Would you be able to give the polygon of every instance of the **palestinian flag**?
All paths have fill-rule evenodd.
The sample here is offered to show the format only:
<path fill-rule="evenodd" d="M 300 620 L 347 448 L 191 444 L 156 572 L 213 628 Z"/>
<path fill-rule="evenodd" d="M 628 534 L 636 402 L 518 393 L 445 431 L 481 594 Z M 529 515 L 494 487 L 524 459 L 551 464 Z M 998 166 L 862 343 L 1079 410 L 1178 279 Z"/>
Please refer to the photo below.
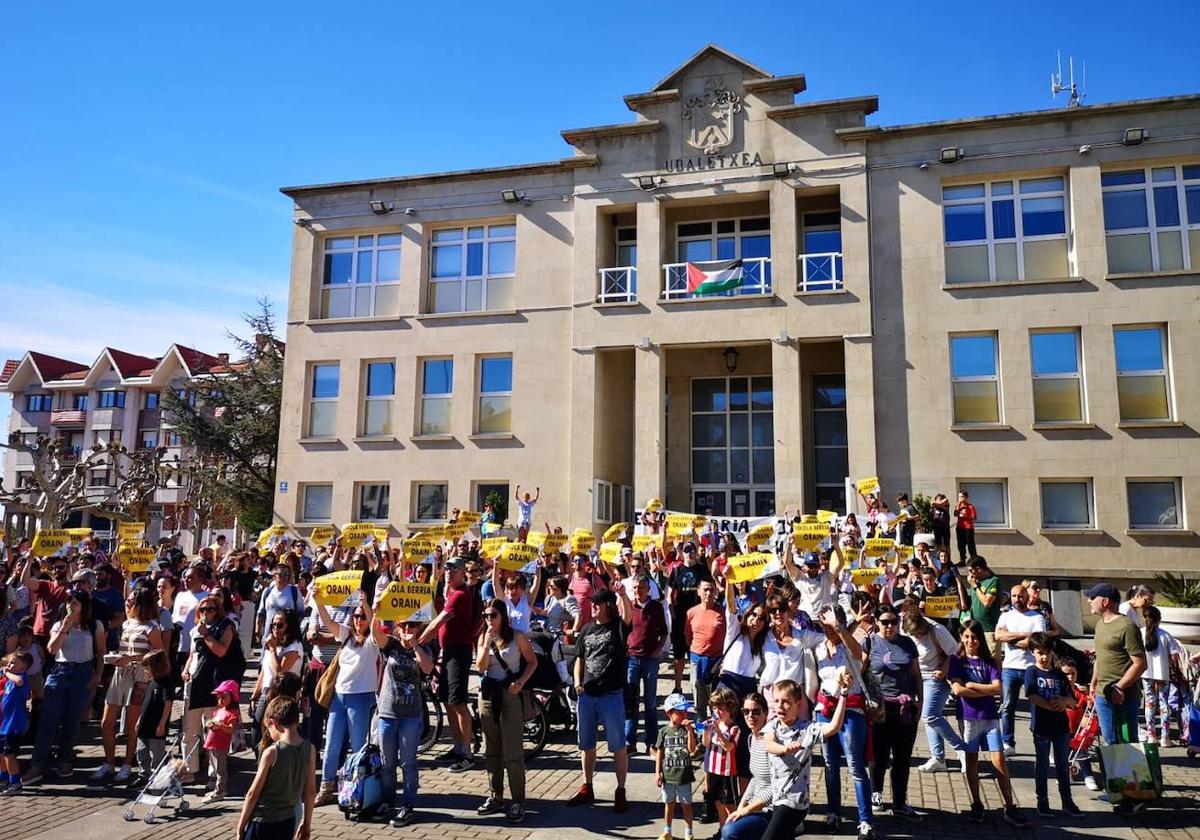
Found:
<path fill-rule="evenodd" d="M 704 267 L 690 262 L 686 264 L 688 292 L 693 295 L 707 295 L 720 293 L 738 288 L 742 285 L 744 277 L 742 259 L 703 263 Z"/>

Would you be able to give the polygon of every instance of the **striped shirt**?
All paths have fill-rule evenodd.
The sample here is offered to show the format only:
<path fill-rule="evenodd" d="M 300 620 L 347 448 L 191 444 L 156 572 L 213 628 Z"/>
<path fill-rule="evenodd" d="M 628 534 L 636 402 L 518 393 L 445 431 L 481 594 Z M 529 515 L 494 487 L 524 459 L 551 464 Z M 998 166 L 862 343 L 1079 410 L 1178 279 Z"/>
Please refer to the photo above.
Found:
<path fill-rule="evenodd" d="M 706 773 L 724 776 L 737 776 L 736 745 L 739 735 L 739 728 L 735 725 L 726 725 L 718 721 L 713 724 L 715 729 L 706 758 L 705 767 Z M 728 751 L 721 746 L 716 737 L 717 732 L 723 734 L 725 738 L 733 742 L 734 747 Z"/>
<path fill-rule="evenodd" d="M 760 802 L 770 807 L 773 797 L 771 781 L 770 758 L 765 747 L 765 739 L 761 734 L 757 736 L 749 735 L 749 766 L 751 778 L 741 801 L 747 805 Z"/>
<path fill-rule="evenodd" d="M 141 657 L 152 649 L 150 638 L 150 633 L 159 628 L 155 622 L 140 622 L 135 619 L 128 619 L 122 624 L 120 640 L 120 652 L 125 655 L 135 656 L 140 661 Z"/>

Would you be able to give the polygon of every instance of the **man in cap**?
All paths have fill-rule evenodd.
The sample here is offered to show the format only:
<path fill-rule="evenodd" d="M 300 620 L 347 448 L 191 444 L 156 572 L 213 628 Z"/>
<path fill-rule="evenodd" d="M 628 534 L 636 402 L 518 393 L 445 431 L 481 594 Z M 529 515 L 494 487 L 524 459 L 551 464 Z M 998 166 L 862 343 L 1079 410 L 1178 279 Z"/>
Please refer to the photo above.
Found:
<path fill-rule="evenodd" d="M 793 540 L 789 539 L 785 542 L 784 555 L 784 565 L 800 596 L 800 610 L 804 612 L 811 624 L 815 625 L 817 618 L 825 607 L 836 605 L 836 589 L 845 561 L 837 539 L 833 540 L 833 550 L 836 554 L 837 560 L 830 568 L 822 570 L 823 563 L 821 555 L 815 552 L 807 552 L 804 556 L 801 569 L 797 569 L 793 561 Z"/>
<path fill-rule="evenodd" d="M 683 544 L 681 551 L 683 562 L 671 571 L 668 585 L 670 608 L 671 639 L 675 682 L 672 693 L 682 693 L 682 678 L 689 655 L 689 644 L 685 634 L 688 611 L 701 602 L 698 592 L 699 584 L 704 581 L 712 582 L 712 575 L 707 566 L 699 562 L 696 547 L 692 542 Z"/>
<path fill-rule="evenodd" d="M 1122 723 L 1136 742 L 1139 702 L 1139 679 L 1146 666 L 1146 655 L 1141 635 L 1129 619 L 1118 612 L 1120 593 L 1111 583 L 1098 583 L 1085 592 L 1091 614 L 1098 616 L 1094 638 L 1095 658 L 1091 686 L 1095 701 L 1095 708 L 1103 738 L 1109 744 L 1123 741 Z"/>
<path fill-rule="evenodd" d="M 465 563 L 457 558 L 445 564 L 445 605 L 420 636 L 418 643 L 425 646 L 437 635 L 441 652 L 438 663 L 440 698 L 447 707 L 453 745 L 441 758 L 451 761 L 449 771 L 459 773 L 474 768 L 474 761 L 470 743 L 472 730 L 468 691 L 472 652 L 478 624 L 473 597 L 466 584 Z"/>

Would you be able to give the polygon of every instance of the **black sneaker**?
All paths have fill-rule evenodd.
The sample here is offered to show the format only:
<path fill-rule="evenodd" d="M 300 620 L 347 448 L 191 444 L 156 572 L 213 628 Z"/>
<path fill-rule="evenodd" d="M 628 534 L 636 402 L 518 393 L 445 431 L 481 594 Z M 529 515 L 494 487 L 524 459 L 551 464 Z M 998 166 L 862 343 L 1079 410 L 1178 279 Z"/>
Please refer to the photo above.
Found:
<path fill-rule="evenodd" d="M 460 773 L 472 770 L 475 766 L 474 759 L 470 757 L 460 757 L 450 765 L 448 769 L 450 773 Z"/>
<path fill-rule="evenodd" d="M 437 756 L 437 761 L 447 761 L 454 762 L 461 758 L 460 751 L 455 747 L 442 753 Z"/>
<path fill-rule="evenodd" d="M 1085 813 L 1072 801 L 1071 801 L 1064 804 L 1062 809 L 1064 813 L 1071 817 L 1081 817 Z"/>
<path fill-rule="evenodd" d="M 875 833 L 871 824 L 867 822 L 860 822 L 858 828 L 858 840 L 875 840 Z"/>
<path fill-rule="evenodd" d="M 1025 818 L 1015 806 L 1011 806 L 1004 809 L 1003 818 L 1009 824 L 1017 828 L 1025 828 L 1030 826 L 1030 822 Z"/>
<path fill-rule="evenodd" d="M 1036 807 L 1036 814 L 1040 817 L 1048 819 L 1052 819 L 1056 816 L 1047 802 L 1039 802 Z"/>
<path fill-rule="evenodd" d="M 921 822 L 924 816 L 914 809 L 911 805 L 907 803 L 898 807 L 893 807 L 893 813 L 911 822 Z"/>
<path fill-rule="evenodd" d="M 411 823 L 414 817 L 414 811 L 412 806 L 406 805 L 401 805 L 396 810 L 390 823 L 391 827 L 396 828 L 403 827 Z"/>
<path fill-rule="evenodd" d="M 982 803 L 977 802 L 972 804 L 967 815 L 967 820 L 973 823 L 983 823 L 984 809 Z"/>
<path fill-rule="evenodd" d="M 520 803 L 512 802 L 506 810 L 505 815 L 509 823 L 516 824 L 522 822 L 524 818 L 524 806 Z"/>
<path fill-rule="evenodd" d="M 483 816 L 499 813 L 504 811 L 504 804 L 502 799 L 493 795 L 489 795 L 476 811 L 478 815 Z"/>

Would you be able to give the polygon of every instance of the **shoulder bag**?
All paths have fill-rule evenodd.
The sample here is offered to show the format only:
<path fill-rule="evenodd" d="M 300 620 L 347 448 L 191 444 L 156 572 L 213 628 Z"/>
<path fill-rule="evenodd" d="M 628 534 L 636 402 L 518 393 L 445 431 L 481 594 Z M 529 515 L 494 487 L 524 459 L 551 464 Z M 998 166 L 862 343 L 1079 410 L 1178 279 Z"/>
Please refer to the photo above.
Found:
<path fill-rule="evenodd" d="M 523 721 L 529 721 L 537 717 L 539 710 L 530 689 L 521 686 L 520 697 L 522 707 Z M 500 690 L 507 691 L 508 685 L 517 681 L 518 677 L 509 667 L 503 658 L 494 639 L 490 645 L 492 654 L 501 665 L 508 678 Z"/>
<path fill-rule="evenodd" d="M 314 699 L 317 704 L 326 709 L 330 707 L 336 691 L 336 680 L 340 667 L 340 654 L 342 649 L 340 646 L 333 660 L 324 670 L 317 682 L 314 694 Z"/>
<path fill-rule="evenodd" d="M 864 672 L 859 664 L 847 649 L 846 653 L 850 671 L 854 677 L 857 685 L 864 697 L 864 707 L 867 718 L 874 723 L 880 723 L 886 719 L 886 709 L 883 699 L 882 689 L 878 682 L 869 671 Z M 863 648 L 869 652 L 869 645 Z"/>

